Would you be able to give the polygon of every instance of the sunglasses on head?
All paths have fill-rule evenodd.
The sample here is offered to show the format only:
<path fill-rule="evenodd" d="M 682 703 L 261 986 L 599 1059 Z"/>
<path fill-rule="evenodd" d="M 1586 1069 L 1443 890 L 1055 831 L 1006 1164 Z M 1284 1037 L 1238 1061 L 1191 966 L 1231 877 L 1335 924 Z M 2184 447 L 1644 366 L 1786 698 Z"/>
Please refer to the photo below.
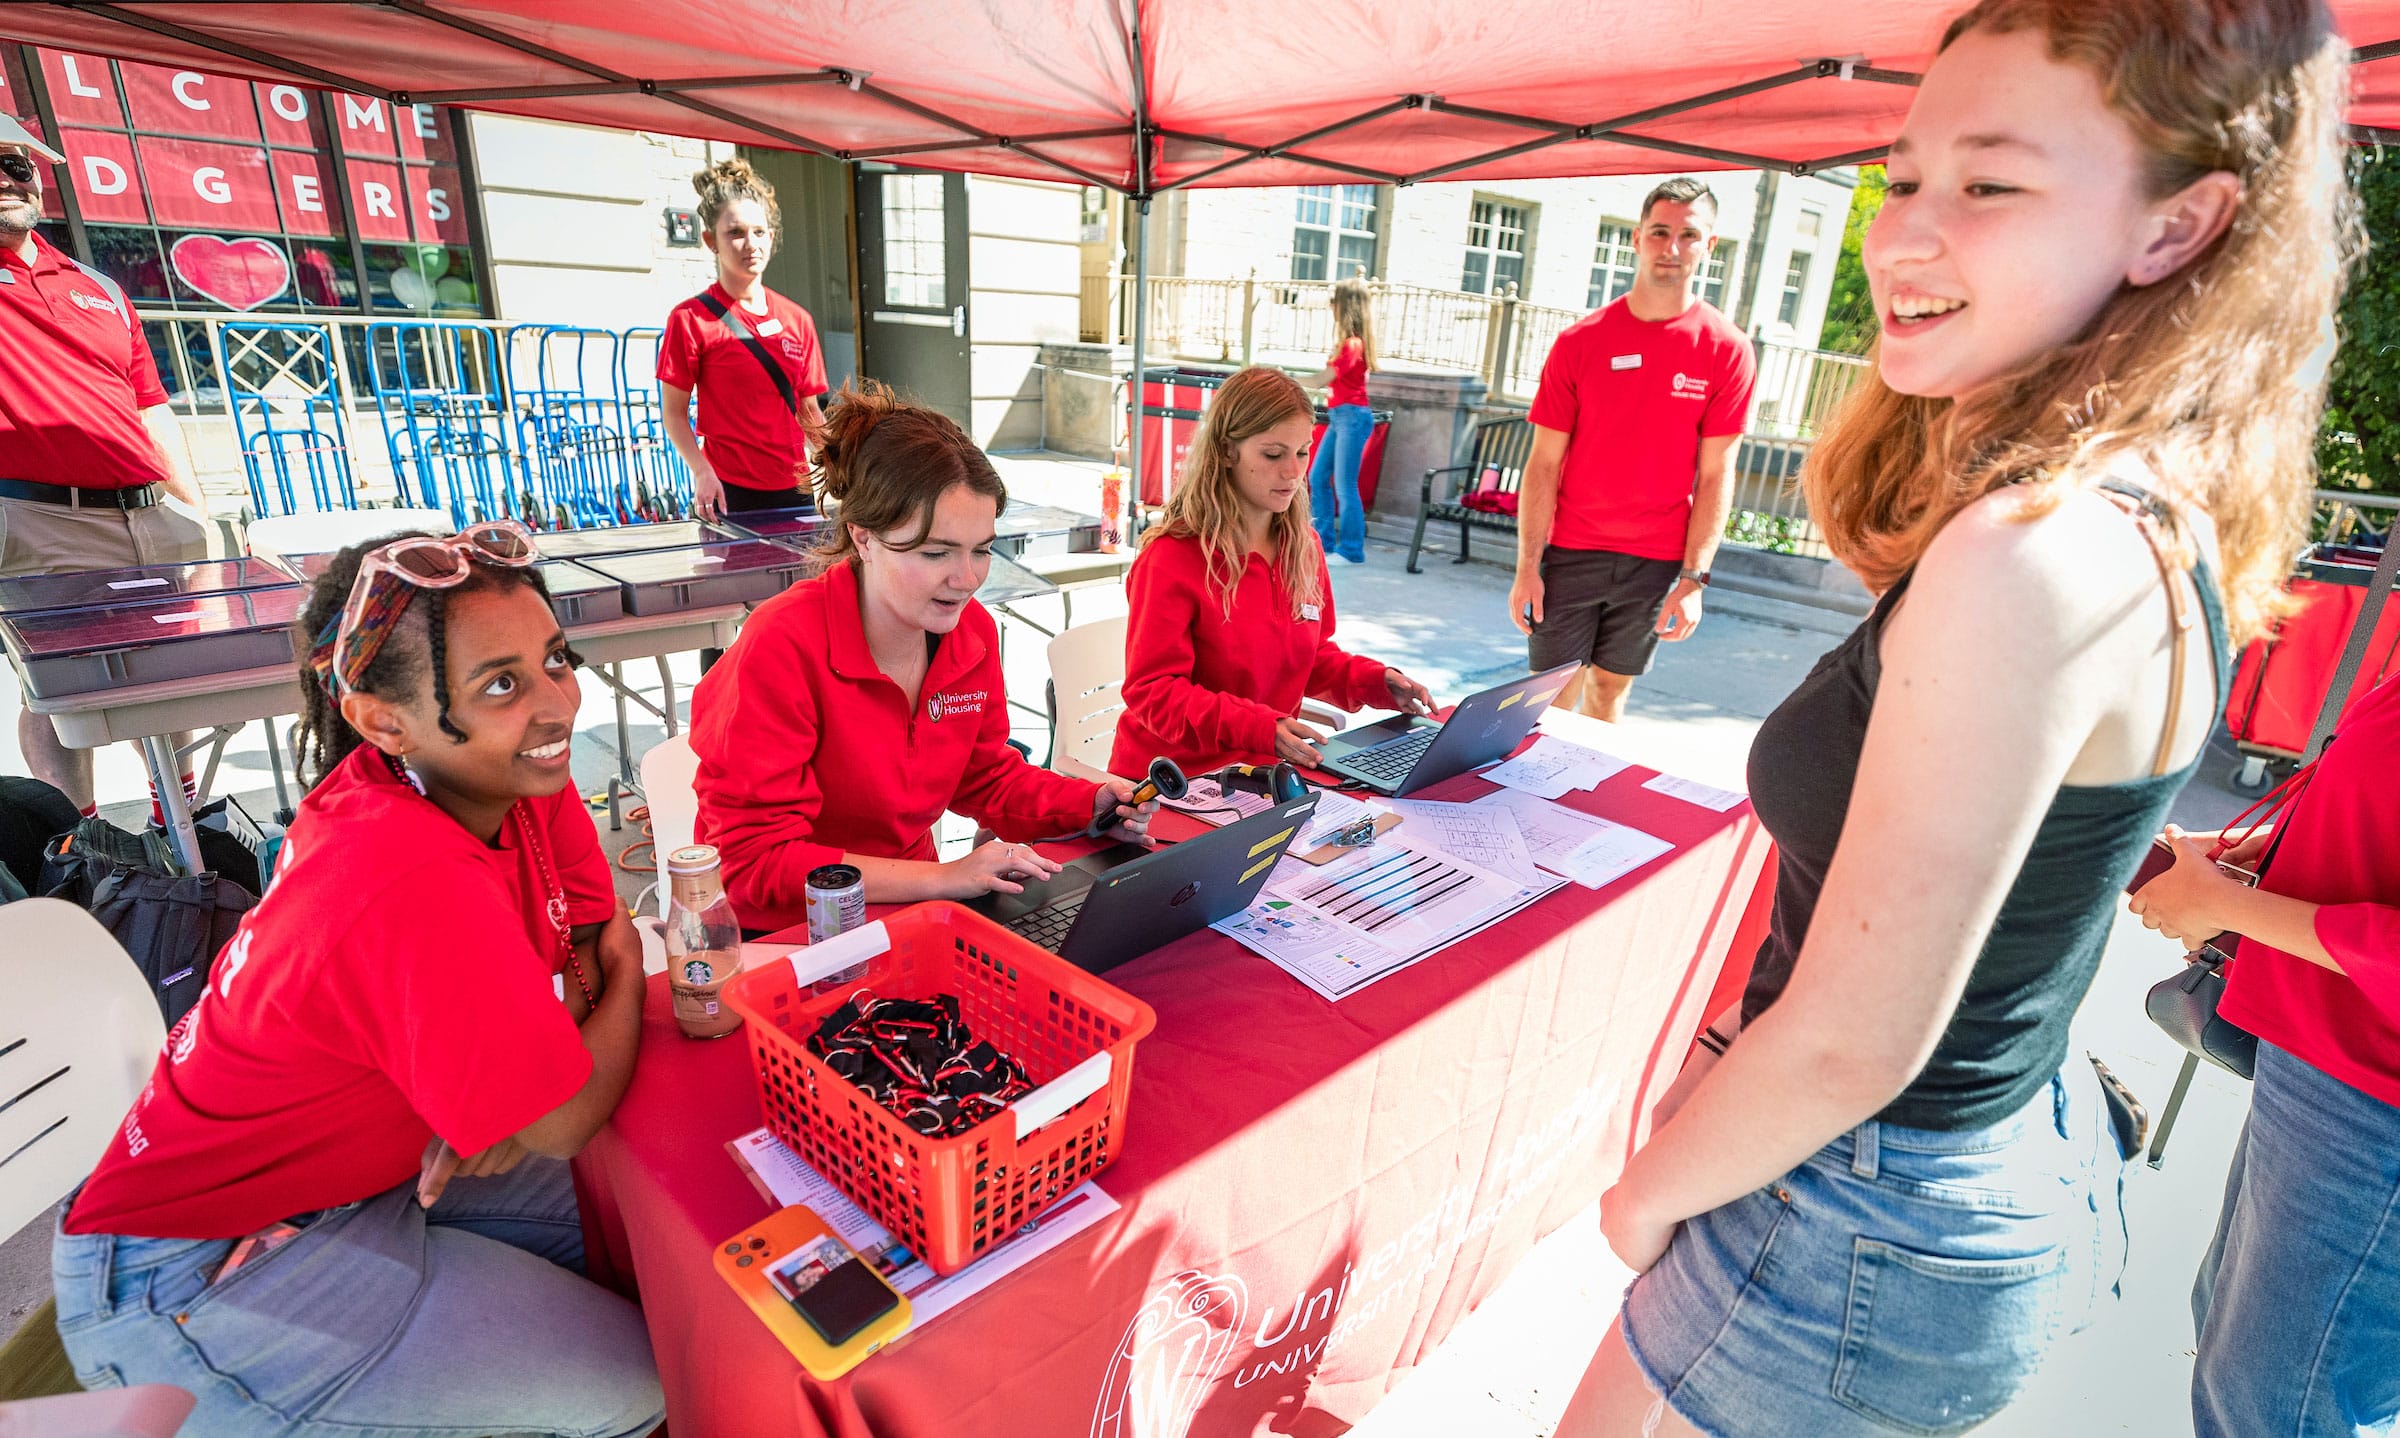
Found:
<path fill-rule="evenodd" d="M 11 180 L 22 185 L 30 185 L 36 182 L 37 172 L 31 155 L 10 151 L 0 153 L 0 174 L 4 174 Z"/>
<path fill-rule="evenodd" d="M 531 532 L 512 519 L 479 522 L 448 538 L 417 536 L 397 540 L 369 552 L 362 559 L 335 633 L 312 660 L 338 696 L 354 689 L 407 603 L 411 589 L 444 590 L 466 583 L 475 562 L 509 568 L 529 568 L 539 560 Z"/>

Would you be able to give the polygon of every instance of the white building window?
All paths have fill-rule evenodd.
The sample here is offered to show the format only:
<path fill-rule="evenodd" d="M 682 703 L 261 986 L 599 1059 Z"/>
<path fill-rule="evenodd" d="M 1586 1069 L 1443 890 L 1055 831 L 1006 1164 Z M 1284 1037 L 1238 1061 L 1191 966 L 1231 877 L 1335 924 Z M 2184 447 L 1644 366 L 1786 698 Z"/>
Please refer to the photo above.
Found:
<path fill-rule="evenodd" d="M 1472 293 L 1500 294 L 1512 283 L 1523 291 L 1532 222 L 1536 207 L 1480 197 L 1473 200 L 1465 249 L 1461 288 Z"/>
<path fill-rule="evenodd" d="M 1633 285 L 1638 269 L 1634 230 L 1629 222 L 1605 219 L 1599 227 L 1586 304 L 1587 309 L 1596 309 L 1625 295 Z"/>
<path fill-rule="evenodd" d="M 1292 255 L 1291 279 L 1324 281 L 1367 276 L 1373 271 L 1377 248 L 1378 198 L 1375 185 L 1308 186 L 1298 189 Z"/>
<path fill-rule="evenodd" d="M 886 174 L 881 182 L 885 288 L 884 305 L 932 310 L 949 305 L 946 272 L 946 215 L 942 174 Z"/>
<path fill-rule="evenodd" d="M 1736 271 L 1737 242 L 1729 239 L 1719 239 L 1715 243 L 1702 271 L 1702 297 L 1712 306 L 1722 310 L 1725 306 L 1729 277 Z"/>
<path fill-rule="evenodd" d="M 1822 211 L 1804 208 L 1799 214 L 1796 238 L 1788 262 L 1778 309 L 1779 322 L 1788 326 L 1797 324 L 1823 220 Z"/>

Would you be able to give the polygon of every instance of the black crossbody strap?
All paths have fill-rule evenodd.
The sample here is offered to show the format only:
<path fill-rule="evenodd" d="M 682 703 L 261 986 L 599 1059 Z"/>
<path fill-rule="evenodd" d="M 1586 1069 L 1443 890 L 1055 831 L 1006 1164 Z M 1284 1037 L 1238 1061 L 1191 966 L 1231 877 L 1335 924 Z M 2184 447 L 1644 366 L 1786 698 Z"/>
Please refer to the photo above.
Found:
<path fill-rule="evenodd" d="M 797 423 L 800 418 L 800 401 L 789 375 L 745 320 L 712 291 L 704 291 L 697 298 L 746 349 L 768 374 L 787 410 Z"/>
<path fill-rule="evenodd" d="M 2303 756 L 2306 761 L 2316 760 L 2330 740 L 2359 677 L 2384 604 L 2394 586 L 2396 574 L 2400 574 L 2400 516 L 2386 530 L 2383 551 L 2349 635 L 2340 662 L 2330 684 Z"/>

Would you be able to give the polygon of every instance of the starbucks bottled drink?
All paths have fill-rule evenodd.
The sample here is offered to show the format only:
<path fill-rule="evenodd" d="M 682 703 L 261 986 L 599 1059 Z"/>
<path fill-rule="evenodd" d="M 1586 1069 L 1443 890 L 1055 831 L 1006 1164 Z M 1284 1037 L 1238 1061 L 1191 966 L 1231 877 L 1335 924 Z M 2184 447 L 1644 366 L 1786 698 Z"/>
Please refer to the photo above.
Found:
<path fill-rule="evenodd" d="M 721 997 L 721 989 L 740 970 L 740 921 L 724 892 L 718 850 L 712 845 L 694 845 L 677 849 L 668 854 L 669 899 L 662 916 L 674 1015 L 686 1037 L 719 1038 L 740 1027 L 742 1019 Z"/>

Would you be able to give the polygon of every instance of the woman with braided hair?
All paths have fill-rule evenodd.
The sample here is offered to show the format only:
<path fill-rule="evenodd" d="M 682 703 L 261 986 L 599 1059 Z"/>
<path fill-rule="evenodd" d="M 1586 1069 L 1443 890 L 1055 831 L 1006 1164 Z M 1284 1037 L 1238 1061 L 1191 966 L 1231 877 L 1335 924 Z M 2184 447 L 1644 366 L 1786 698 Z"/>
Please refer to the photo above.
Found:
<path fill-rule="evenodd" d="M 343 552 L 321 578 L 295 629 L 306 701 L 303 768 L 316 778 L 289 831 L 275 882 L 215 964 L 205 996 L 176 1027 L 116 1141 L 64 1213 L 52 1254 L 60 1334 L 85 1387 L 172 1383 L 198 1398 L 186 1435 L 647 1434 L 664 1405 L 639 1311 L 580 1277 L 583 1239 L 565 1162 L 607 1121 L 632 1074 L 643 994 L 640 950 L 567 767 L 580 688 L 523 528 L 500 521 L 443 540 L 420 534 Z"/>

